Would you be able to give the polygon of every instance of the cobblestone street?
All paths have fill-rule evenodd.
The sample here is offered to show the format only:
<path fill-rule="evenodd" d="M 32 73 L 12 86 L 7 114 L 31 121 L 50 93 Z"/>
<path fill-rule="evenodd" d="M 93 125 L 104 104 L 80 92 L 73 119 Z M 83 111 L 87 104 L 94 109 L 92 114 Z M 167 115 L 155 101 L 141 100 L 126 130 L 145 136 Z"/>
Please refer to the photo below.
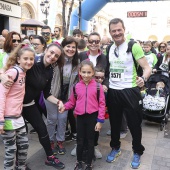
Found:
<path fill-rule="evenodd" d="M 142 142 L 145 147 L 145 152 L 141 159 L 142 164 L 141 165 L 140 170 L 170 170 L 170 152 L 168 151 L 170 148 L 170 139 L 164 137 L 164 132 L 159 130 L 159 125 L 155 123 L 151 123 L 143 120 L 143 137 Z M 122 147 L 121 145 L 122 152 L 121 156 L 113 163 L 106 163 L 105 159 L 107 155 L 110 151 L 109 143 L 110 141 L 110 137 L 106 135 L 107 130 L 109 129 L 108 120 L 107 120 L 104 125 L 100 135 L 99 142 L 99 147 L 103 155 L 103 158 L 95 161 L 94 164 L 94 170 L 130 170 L 130 164 L 132 156 L 131 141 L 131 136 L 129 132 L 125 139 L 122 139 Z M 44 162 L 45 158 L 45 153 L 38 141 L 37 134 L 29 134 L 29 141 L 30 145 L 28 155 L 28 163 L 29 167 L 33 170 L 51 170 L 55 168 L 45 166 Z M 67 152 L 65 156 L 57 155 L 60 160 L 65 163 L 65 170 L 73 170 L 76 159 L 76 157 L 70 155 L 71 151 L 74 147 L 75 142 L 66 142 L 65 145 Z M 0 140 L 0 170 L 3 170 L 3 162 L 4 152 L 2 140 Z"/>

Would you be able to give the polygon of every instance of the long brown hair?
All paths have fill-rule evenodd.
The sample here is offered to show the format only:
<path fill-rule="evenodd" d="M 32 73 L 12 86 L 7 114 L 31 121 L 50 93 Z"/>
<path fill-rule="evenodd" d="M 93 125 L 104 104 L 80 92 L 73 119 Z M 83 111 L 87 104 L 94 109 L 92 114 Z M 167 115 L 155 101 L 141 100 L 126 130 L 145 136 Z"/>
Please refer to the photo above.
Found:
<path fill-rule="evenodd" d="M 63 50 L 61 46 L 55 43 L 50 44 L 46 49 L 48 50 L 50 47 L 54 46 L 58 48 L 59 50 L 60 48 L 61 54 L 56 63 L 51 65 L 53 66 L 54 68 L 57 64 L 59 67 L 60 68 L 64 66 L 64 54 Z"/>
<path fill-rule="evenodd" d="M 163 41 L 163 42 L 160 43 L 158 47 L 158 51 L 160 52 L 160 49 L 162 44 L 165 45 L 165 49 L 167 47 L 167 43 Z"/>
<path fill-rule="evenodd" d="M 169 57 L 167 56 L 170 56 L 170 52 L 167 53 L 167 48 L 169 47 L 170 49 L 170 45 L 167 44 L 166 48 L 165 61 L 166 62 L 167 62 Z"/>
<path fill-rule="evenodd" d="M 72 36 L 68 36 L 64 39 L 63 40 L 61 44 L 61 45 L 64 49 L 65 46 L 74 42 L 76 45 L 76 51 L 74 57 L 73 55 L 72 63 L 73 67 L 76 66 L 78 66 L 78 62 L 79 64 L 78 59 L 78 54 L 77 47 L 78 49 L 78 44 L 77 40 L 73 37 Z"/>
<path fill-rule="evenodd" d="M 14 31 L 13 31 L 9 33 L 8 34 L 4 43 L 4 50 L 6 53 L 10 53 L 13 49 L 13 45 L 12 41 L 13 39 L 13 35 L 18 35 L 20 38 L 21 41 L 21 37 L 20 34 Z"/>
<path fill-rule="evenodd" d="M 35 53 L 34 50 L 29 47 L 26 47 L 22 48 L 23 44 L 19 44 L 9 56 L 9 58 L 7 60 L 6 64 L 3 69 L 4 69 L 4 71 L 8 70 L 8 69 L 16 64 L 18 64 L 17 59 L 18 58 L 26 51 L 29 51 L 33 53 L 35 57 Z"/>

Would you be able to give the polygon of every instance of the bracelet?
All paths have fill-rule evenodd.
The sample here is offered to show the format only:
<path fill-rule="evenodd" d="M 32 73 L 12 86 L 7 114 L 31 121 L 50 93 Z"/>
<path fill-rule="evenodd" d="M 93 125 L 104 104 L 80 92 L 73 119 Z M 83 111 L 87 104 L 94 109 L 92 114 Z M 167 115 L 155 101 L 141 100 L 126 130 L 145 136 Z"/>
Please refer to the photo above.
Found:
<path fill-rule="evenodd" d="M 144 83 L 147 81 L 145 77 L 143 76 L 140 77 L 143 79 Z"/>

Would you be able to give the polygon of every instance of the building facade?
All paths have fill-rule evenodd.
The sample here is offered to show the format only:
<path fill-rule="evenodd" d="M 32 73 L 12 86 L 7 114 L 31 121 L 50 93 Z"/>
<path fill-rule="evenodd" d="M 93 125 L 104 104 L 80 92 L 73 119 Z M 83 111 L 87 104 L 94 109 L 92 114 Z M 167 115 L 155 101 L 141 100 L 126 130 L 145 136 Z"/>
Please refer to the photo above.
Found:
<path fill-rule="evenodd" d="M 21 12 L 21 8 L 18 2 L 18 0 L 8 0 L 2 1 L 0 0 L 0 33 L 1 33 L 3 29 L 8 29 L 9 31 L 13 31 L 20 32 L 20 28 Z"/>
<path fill-rule="evenodd" d="M 29 19 L 35 19 L 42 22 L 46 19 L 46 16 L 42 13 L 40 5 L 41 1 L 42 0 L 20 0 L 19 3 L 21 7 L 21 22 L 22 22 Z M 111 15 L 106 12 L 103 10 L 102 9 L 99 13 L 98 12 L 90 22 L 89 20 L 89 25 L 90 25 L 88 33 L 89 33 L 92 31 L 96 31 L 100 32 L 101 36 L 108 34 L 108 25 L 110 18 L 111 20 Z M 53 30 L 55 26 L 59 26 L 61 29 L 63 24 L 62 13 L 62 4 L 61 0 L 48 0 L 50 1 L 50 5 L 48 17 L 47 16 L 48 22 L 48 24 L 51 28 L 53 33 Z M 66 20 L 67 22 L 67 18 L 70 5 L 70 4 L 69 0 L 66 6 Z M 75 0 L 74 7 L 73 5 L 73 10 L 78 7 L 79 3 Z"/>
<path fill-rule="evenodd" d="M 111 11 L 112 11 L 112 16 L 113 18 L 117 17 L 123 19 L 125 23 L 126 31 L 126 33 L 131 35 L 133 39 L 145 41 L 148 40 L 156 40 L 160 42 L 163 41 L 170 41 L 170 13 L 169 9 L 170 5 L 170 1 L 151 1 L 153 2 L 146 1 L 148 2 L 144 1 L 142 2 L 136 2 L 130 3 L 132 2 L 122 3 L 108 3 L 104 8 L 104 10 Z M 146 15 L 140 16 L 134 13 L 129 14 L 128 12 L 136 12 L 146 11 Z"/>
<path fill-rule="evenodd" d="M 147 40 L 170 41 L 170 13 L 169 11 L 170 1 L 162 1 L 156 2 L 137 2 L 129 3 L 131 2 L 125 3 L 109 3 L 89 21 L 89 28 L 88 33 L 95 31 L 99 32 L 102 38 L 103 35 L 109 35 L 109 30 L 108 26 L 109 22 L 112 18 L 118 17 L 123 19 L 125 23 L 126 27 L 126 33 L 131 35 L 133 39 L 138 39 L 143 41 Z M 0 28 L 0 32 L 5 28 L 10 31 L 14 31 L 21 32 L 20 24 L 24 21 L 30 19 L 35 19 L 42 22 L 46 19 L 45 15 L 42 13 L 41 9 L 40 4 L 42 0 L 0 0 L 0 22 L 1 20 Z M 52 29 L 52 33 L 55 26 L 62 28 L 63 24 L 62 13 L 62 4 L 61 0 L 49 0 L 50 2 L 49 14 L 47 18 L 48 20 L 48 24 Z M 132 17 L 128 16 L 128 11 L 146 11 L 147 15 L 144 17 Z M 70 5 L 70 0 L 66 6 L 66 20 L 67 22 L 67 17 Z M 75 0 L 74 4 L 73 9 L 78 8 L 79 0 Z"/>

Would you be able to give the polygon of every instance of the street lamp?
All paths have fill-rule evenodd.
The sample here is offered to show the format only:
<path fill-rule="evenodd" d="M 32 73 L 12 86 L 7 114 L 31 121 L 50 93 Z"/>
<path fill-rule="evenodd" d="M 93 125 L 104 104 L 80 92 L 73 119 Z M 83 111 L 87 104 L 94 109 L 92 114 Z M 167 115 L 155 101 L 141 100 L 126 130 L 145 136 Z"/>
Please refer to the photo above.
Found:
<path fill-rule="evenodd" d="M 47 17 L 49 13 L 49 11 L 50 5 L 48 0 L 42 0 L 40 4 L 41 10 L 44 15 L 45 13 L 46 19 L 44 22 L 47 26 L 48 23 L 48 21 Z"/>

